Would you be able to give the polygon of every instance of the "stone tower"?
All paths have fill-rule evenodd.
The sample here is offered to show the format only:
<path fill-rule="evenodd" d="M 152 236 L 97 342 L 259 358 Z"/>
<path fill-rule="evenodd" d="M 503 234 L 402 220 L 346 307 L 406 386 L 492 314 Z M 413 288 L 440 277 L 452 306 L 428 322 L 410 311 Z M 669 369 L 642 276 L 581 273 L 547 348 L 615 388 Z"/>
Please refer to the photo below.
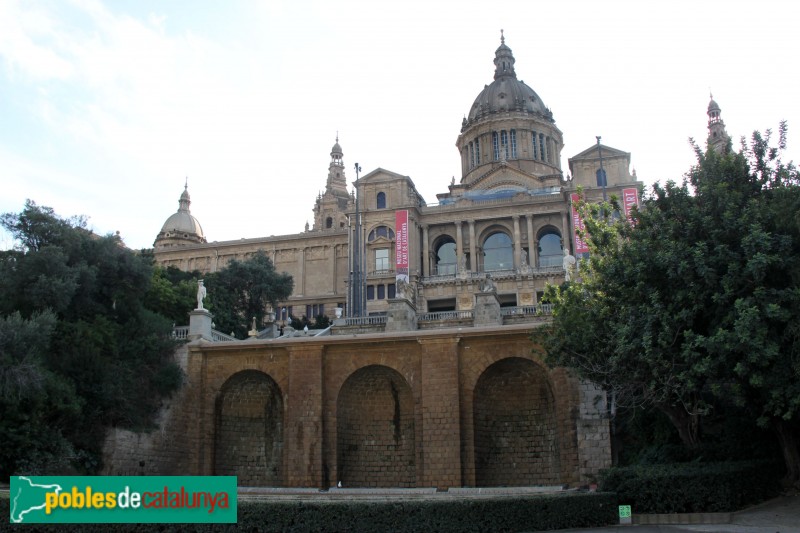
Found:
<path fill-rule="evenodd" d="M 346 227 L 347 223 L 346 211 L 353 202 L 352 196 L 348 193 L 343 160 L 343 152 L 336 135 L 336 141 L 331 150 L 331 158 L 325 192 L 318 196 L 314 209 L 314 224 L 313 229 L 316 231 L 325 230 L 342 229 Z"/>
<path fill-rule="evenodd" d="M 711 95 L 707 111 L 708 119 L 708 128 L 709 132 L 708 139 L 708 147 L 714 149 L 717 153 L 724 154 L 729 150 L 731 138 L 727 133 L 725 129 L 725 125 L 721 117 L 721 110 L 719 106 L 715 101 Z"/>

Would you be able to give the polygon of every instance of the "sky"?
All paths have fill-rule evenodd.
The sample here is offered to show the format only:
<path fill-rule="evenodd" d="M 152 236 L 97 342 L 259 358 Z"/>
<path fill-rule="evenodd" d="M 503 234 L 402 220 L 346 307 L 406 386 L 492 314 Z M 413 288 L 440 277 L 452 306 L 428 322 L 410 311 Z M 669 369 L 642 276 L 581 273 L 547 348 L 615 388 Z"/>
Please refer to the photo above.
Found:
<path fill-rule="evenodd" d="M 85 215 L 96 234 L 119 233 L 129 248 L 150 248 L 165 219 L 178 210 L 178 199 L 188 178 L 192 214 L 199 220 L 209 242 L 303 232 L 319 192 L 324 190 L 332 146 L 339 135 L 348 182 L 355 181 L 355 162 L 367 173 L 379 167 L 410 177 L 429 204 L 462 172 L 456 142 L 462 119 L 485 84 L 491 83 L 501 28 L 514 55 L 517 77 L 533 88 L 551 110 L 565 140 L 561 167 L 568 173 L 567 159 L 593 145 L 600 134 L 603 144 L 631 153 L 632 169 L 645 184 L 681 179 L 695 161 L 689 138 L 706 143 L 709 94 L 719 103 L 728 132 L 736 140 L 788 120 L 789 144 L 784 160 L 800 160 L 800 104 L 798 5 L 794 0 L 645 2 L 632 0 L 535 2 L 338 0 L 186 1 L 0 0 L 0 213 L 21 212 L 27 198 L 64 216 Z M 10 235 L 0 232 L 0 250 L 14 245 Z"/>

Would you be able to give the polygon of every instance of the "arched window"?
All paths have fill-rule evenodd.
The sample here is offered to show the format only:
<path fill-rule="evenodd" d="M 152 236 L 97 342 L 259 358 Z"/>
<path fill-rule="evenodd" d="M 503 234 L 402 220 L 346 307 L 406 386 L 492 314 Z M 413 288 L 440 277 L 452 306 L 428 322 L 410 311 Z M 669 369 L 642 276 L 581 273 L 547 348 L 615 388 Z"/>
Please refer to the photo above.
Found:
<path fill-rule="evenodd" d="M 504 156 L 504 159 L 509 159 L 509 158 L 508 136 L 506 130 L 502 130 L 501 133 L 501 143 Z"/>
<path fill-rule="evenodd" d="M 480 157 L 480 139 L 476 138 L 474 142 L 475 152 L 475 159 L 476 165 L 480 165 L 481 162 Z"/>
<path fill-rule="evenodd" d="M 395 237 L 394 231 L 386 226 L 379 226 L 368 233 L 368 242 L 372 242 L 379 237 L 384 237 L 392 241 Z"/>
<path fill-rule="evenodd" d="M 386 196 L 384 192 L 379 192 L 377 195 L 377 209 L 382 209 L 386 208 Z"/>
<path fill-rule="evenodd" d="M 563 261 L 563 253 L 561 237 L 559 233 L 554 229 L 550 228 L 545 230 L 540 233 L 538 241 L 538 263 L 540 267 L 560 266 Z"/>
<path fill-rule="evenodd" d="M 492 233 L 483 243 L 484 265 L 484 271 L 513 270 L 513 247 L 511 238 L 507 234 L 500 232 Z"/>
<path fill-rule="evenodd" d="M 494 160 L 499 160 L 500 156 L 499 155 L 499 137 L 497 132 L 493 132 L 492 135 L 493 150 Z"/>
<path fill-rule="evenodd" d="M 326 229 L 328 229 L 332 228 L 333 224 L 333 220 L 332 217 L 327 217 L 326 220 L 325 225 Z"/>
<path fill-rule="evenodd" d="M 452 238 L 446 237 L 439 242 L 436 248 L 436 275 L 452 275 L 456 274 L 457 259 L 456 254 L 456 244 Z"/>

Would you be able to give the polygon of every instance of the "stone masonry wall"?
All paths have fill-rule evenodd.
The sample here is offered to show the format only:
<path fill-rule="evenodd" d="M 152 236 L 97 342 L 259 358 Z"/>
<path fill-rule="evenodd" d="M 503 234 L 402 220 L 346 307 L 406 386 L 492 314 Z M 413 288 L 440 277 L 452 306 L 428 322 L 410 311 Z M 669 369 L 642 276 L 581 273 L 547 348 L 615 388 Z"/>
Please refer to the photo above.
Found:
<path fill-rule="evenodd" d="M 236 471 L 241 483 L 302 487 L 330 487 L 340 480 L 351 486 L 395 486 L 442 487 L 489 485 L 585 483 L 610 463 L 610 447 L 604 394 L 591 385 L 582 384 L 563 369 L 548 369 L 532 350 L 529 325 L 402 332 L 391 335 L 367 335 L 220 343 L 198 341 L 180 348 L 176 355 L 186 373 L 186 384 L 165 406 L 157 431 L 139 434 L 114 429 L 106 441 L 104 474 L 212 475 Z M 262 375 L 261 381 L 236 383 L 236 375 Z"/>

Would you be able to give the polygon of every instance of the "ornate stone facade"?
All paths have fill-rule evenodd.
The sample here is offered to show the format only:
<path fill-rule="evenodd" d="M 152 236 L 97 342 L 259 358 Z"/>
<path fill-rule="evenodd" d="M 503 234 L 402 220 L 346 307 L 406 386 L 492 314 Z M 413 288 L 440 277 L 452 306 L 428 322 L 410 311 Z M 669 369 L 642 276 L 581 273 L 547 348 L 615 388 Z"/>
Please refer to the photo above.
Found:
<path fill-rule="evenodd" d="M 278 308 L 278 319 L 322 312 L 333 318 L 342 307 L 346 318 L 335 322 L 339 334 L 214 342 L 208 319 L 200 333 L 189 327 L 192 342 L 178 352 L 188 382 L 163 415 L 161 431 L 144 436 L 117 430 L 111 434 L 106 449 L 107 474 L 235 474 L 242 484 L 328 488 L 340 482 L 349 487 L 433 487 L 586 484 L 611 460 L 605 393 L 560 369 L 549 369 L 532 349 L 530 333 L 543 319 L 535 308 L 547 284 L 564 282 L 565 267 L 575 254 L 570 197 L 580 185 L 590 202 L 641 185 L 629 171 L 630 154 L 598 143 L 568 160 L 571 176 L 561 170 L 562 135 L 550 110 L 532 89 L 517 79 L 513 54 L 503 40 L 496 52 L 494 81 L 482 90 L 465 117 L 456 144 L 461 157 L 463 175 L 431 204 L 424 200 L 409 177 L 378 167 L 355 181 L 355 193 L 348 193 L 341 145 L 333 145 L 325 192 L 315 200 L 313 226 L 298 234 L 208 243 L 201 233 L 161 231 L 153 250 L 158 264 L 210 273 L 260 250 L 295 280 L 294 294 Z M 397 280 L 395 212 L 408 211 L 408 283 Z M 353 317 L 353 268 L 358 260 L 364 267 L 365 317 Z M 596 178 L 601 167 L 608 179 L 603 189 Z M 361 233 L 357 235 L 356 213 L 361 214 Z"/>
<path fill-rule="evenodd" d="M 569 175 L 561 169 L 562 133 L 556 126 L 553 113 L 529 86 L 517 79 L 513 53 L 503 39 L 495 54 L 494 82 L 484 87 L 466 114 L 456 142 L 462 164 L 462 173 L 434 203 L 425 202 L 410 177 L 378 167 L 354 182 L 362 224 L 362 255 L 367 314 L 386 314 L 396 291 L 395 211 L 407 209 L 409 222 L 409 288 L 418 312 L 473 309 L 478 289 L 487 272 L 492 275 L 501 307 L 537 304 L 546 284 L 564 281 L 563 249 L 575 255 L 570 214 L 570 195 L 581 185 L 589 201 L 603 198 L 595 176 L 602 160 L 607 177 L 607 194 L 620 194 L 623 189 L 641 185 L 629 171 L 631 154 L 610 147 L 595 145 L 569 159 Z M 290 314 L 312 318 L 321 311 L 333 319 L 337 307 L 344 308 L 344 316 L 351 316 L 350 307 L 355 234 L 356 194 L 348 193 L 343 152 L 337 138 L 331 156 L 325 191 L 315 200 L 313 226 L 298 234 L 208 243 L 190 234 L 181 242 L 162 232 L 155 241 L 155 261 L 187 270 L 217 271 L 234 258 L 243 259 L 259 250 L 266 252 L 279 270 L 291 274 L 295 281 L 294 294 L 276 310 L 280 319 Z"/>

